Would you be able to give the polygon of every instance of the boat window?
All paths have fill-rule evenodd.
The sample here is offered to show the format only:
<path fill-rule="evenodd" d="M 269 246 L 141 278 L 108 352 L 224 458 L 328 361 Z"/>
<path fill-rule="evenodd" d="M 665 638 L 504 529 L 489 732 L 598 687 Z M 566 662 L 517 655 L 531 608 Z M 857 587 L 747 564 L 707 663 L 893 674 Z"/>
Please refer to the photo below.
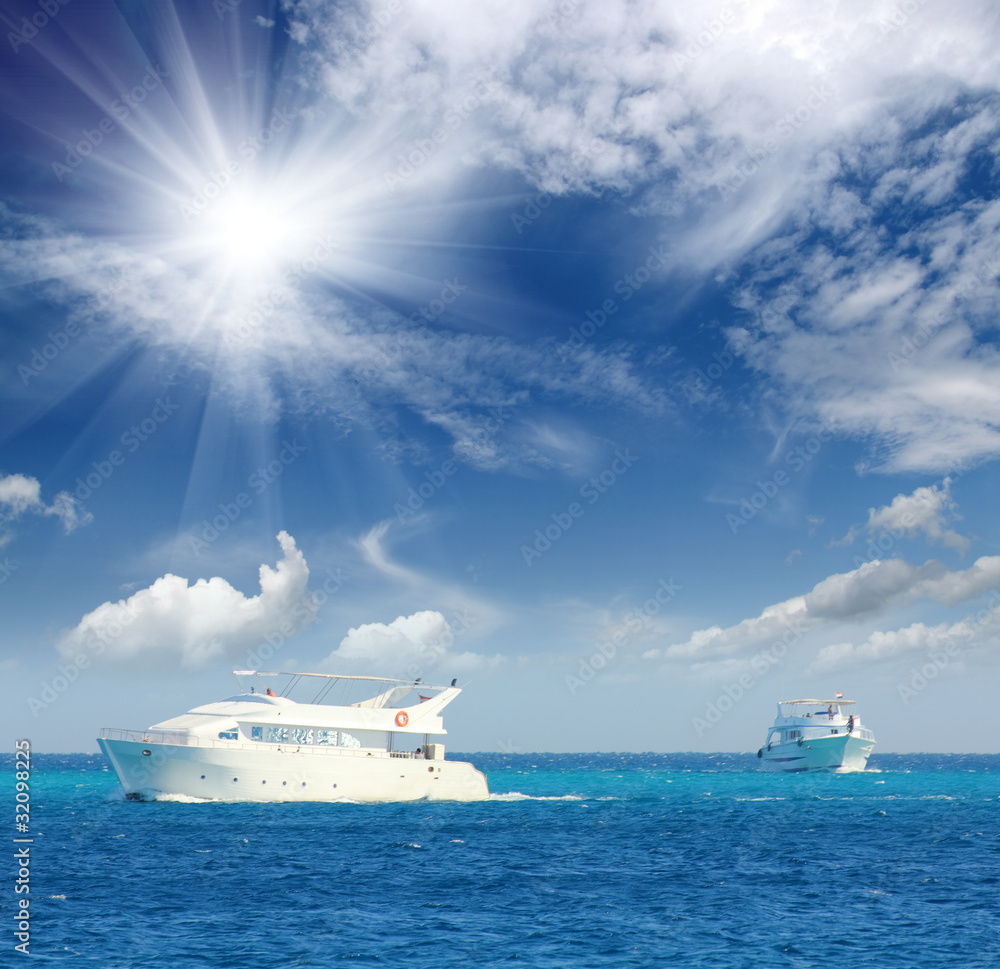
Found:
<path fill-rule="evenodd" d="M 221 731 L 218 735 L 219 739 L 230 740 L 238 740 L 238 731 Z"/>
<path fill-rule="evenodd" d="M 385 731 L 357 730 L 349 732 L 332 729 L 320 729 L 293 726 L 285 727 L 251 727 L 252 739 L 265 741 L 269 743 L 289 743 L 297 745 L 312 745 L 335 746 L 346 748 L 364 748 L 386 749 L 387 735 Z"/>

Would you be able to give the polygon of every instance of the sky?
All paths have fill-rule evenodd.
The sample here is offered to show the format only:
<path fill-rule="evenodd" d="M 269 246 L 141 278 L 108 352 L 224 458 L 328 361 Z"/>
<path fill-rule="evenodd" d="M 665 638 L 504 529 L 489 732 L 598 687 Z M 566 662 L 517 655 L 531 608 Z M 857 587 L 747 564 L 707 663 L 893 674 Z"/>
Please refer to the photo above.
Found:
<path fill-rule="evenodd" d="M 990 2 L 649 2 L 645 0 L 377 0 L 373 3 L 234 0 L 3 0 L 0 52 L 0 647 L 6 743 L 28 736 L 37 751 L 94 751 L 100 727 L 141 728 L 236 691 L 232 669 L 374 674 L 465 686 L 444 717 L 451 751 L 757 751 L 781 699 L 846 694 L 885 752 L 998 751 L 1000 361 L 998 357 L 1000 73 L 1000 9 Z"/>

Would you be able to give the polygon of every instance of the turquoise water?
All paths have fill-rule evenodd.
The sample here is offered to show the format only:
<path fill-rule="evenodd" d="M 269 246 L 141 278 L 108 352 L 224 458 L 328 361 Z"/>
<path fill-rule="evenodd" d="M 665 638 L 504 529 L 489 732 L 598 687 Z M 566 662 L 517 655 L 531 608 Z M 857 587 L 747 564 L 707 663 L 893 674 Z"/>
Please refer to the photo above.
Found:
<path fill-rule="evenodd" d="M 1000 756 L 875 756 L 863 775 L 777 775 L 758 772 L 752 755 L 520 755 L 462 754 L 487 772 L 493 797 L 483 803 L 370 805 L 130 802 L 97 756 L 35 756 L 32 775 L 31 954 L 50 962 L 99 967 L 324 967 L 346 964 L 438 967 L 496 965 L 610 967 L 811 967 L 815 966 L 1000 967 Z M 16 897 L 7 887 L 2 894 L 4 924 L 10 926 Z M 19 958 L 7 932 L 0 965 Z M 13 801 L 13 775 L 7 758 L 3 782 Z"/>

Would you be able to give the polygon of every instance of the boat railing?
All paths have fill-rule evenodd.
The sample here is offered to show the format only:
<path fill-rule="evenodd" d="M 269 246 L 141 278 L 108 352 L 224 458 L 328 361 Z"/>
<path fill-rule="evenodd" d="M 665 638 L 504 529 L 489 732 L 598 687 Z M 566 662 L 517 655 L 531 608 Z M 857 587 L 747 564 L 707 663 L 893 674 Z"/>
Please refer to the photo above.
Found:
<path fill-rule="evenodd" d="M 99 734 L 100 739 L 155 744 L 165 744 L 190 747 L 261 751 L 263 749 L 282 749 L 292 751 L 306 750 L 319 753 L 335 753 L 340 756 L 371 756 L 378 755 L 404 759 L 424 759 L 424 754 L 410 751 L 388 751 L 383 748 L 348 747 L 333 745 L 297 743 L 292 741 L 281 742 L 225 740 L 173 731 L 147 730 L 143 731 L 109 728 L 102 728 Z"/>

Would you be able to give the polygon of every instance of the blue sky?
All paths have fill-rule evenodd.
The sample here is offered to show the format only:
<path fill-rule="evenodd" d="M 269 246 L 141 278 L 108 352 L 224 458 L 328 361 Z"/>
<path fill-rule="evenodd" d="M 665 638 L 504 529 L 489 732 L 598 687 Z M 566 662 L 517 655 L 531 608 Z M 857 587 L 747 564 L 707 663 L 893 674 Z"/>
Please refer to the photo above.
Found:
<path fill-rule="evenodd" d="M 1000 603 L 996 459 L 1000 452 L 998 356 L 998 11 L 988 3 L 772 3 L 418 2 L 7 3 L 0 66 L 0 325 L 4 419 L 0 436 L 0 664 L 10 688 L 8 736 L 32 736 L 38 750 L 93 751 L 100 726 L 142 727 L 232 691 L 232 668 L 371 673 L 469 685 L 449 710 L 450 747 L 465 750 L 757 750 L 779 699 L 841 692 L 858 700 L 884 751 L 995 751 L 1000 718 L 994 698 Z"/>

